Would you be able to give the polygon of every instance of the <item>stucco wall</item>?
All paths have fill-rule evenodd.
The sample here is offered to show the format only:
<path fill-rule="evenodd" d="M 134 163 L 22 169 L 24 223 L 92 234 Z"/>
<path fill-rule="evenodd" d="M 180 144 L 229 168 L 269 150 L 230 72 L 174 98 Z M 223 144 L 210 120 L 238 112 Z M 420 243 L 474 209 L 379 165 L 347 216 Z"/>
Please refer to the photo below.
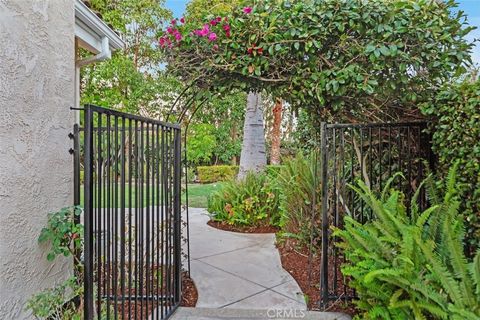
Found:
<path fill-rule="evenodd" d="M 72 0 L 0 0 L 0 319 L 28 319 L 33 318 L 24 309 L 25 302 L 32 294 L 65 278 L 69 269 L 69 260 L 58 261 L 53 264 L 46 261 L 46 250 L 38 245 L 37 240 L 40 230 L 46 224 L 47 213 L 72 204 L 72 159 L 68 152 L 71 143 L 68 137 L 73 121 L 73 113 L 68 109 L 74 102 L 74 9 Z"/>

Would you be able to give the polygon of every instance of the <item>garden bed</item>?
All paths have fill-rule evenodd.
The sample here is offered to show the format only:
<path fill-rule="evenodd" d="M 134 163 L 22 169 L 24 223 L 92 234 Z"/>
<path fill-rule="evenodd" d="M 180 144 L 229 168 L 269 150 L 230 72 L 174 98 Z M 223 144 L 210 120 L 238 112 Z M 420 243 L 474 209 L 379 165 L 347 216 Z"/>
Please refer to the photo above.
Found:
<path fill-rule="evenodd" d="M 309 254 L 307 249 L 299 249 L 295 239 L 288 239 L 277 245 L 280 254 L 282 266 L 296 281 L 302 290 L 306 298 L 307 305 L 309 310 L 319 310 L 320 302 L 320 273 L 321 257 L 315 254 L 309 264 Z M 340 300 L 329 304 L 331 305 L 321 311 L 339 312 L 343 312 L 352 316 L 356 314 L 357 312 L 353 303 Z M 337 286 L 343 286 L 343 276 L 337 273 Z M 333 275 L 333 259 L 329 263 L 330 270 L 329 275 Z"/>
<path fill-rule="evenodd" d="M 224 222 L 221 222 L 210 220 L 206 223 L 211 227 L 225 231 L 243 233 L 275 233 L 279 231 L 279 229 L 275 227 L 270 225 L 254 226 L 243 226 L 231 225 Z"/>
<path fill-rule="evenodd" d="M 143 300 L 121 301 L 121 292 L 119 288 L 117 288 L 118 302 L 118 307 L 117 312 L 119 319 L 141 318 L 146 319 L 152 314 L 157 312 L 157 303 L 149 300 Z M 182 272 L 182 287 L 183 289 L 180 306 L 185 307 L 195 307 L 198 299 L 198 292 L 194 282 L 189 276 L 187 272 Z M 135 291 L 139 289 L 132 288 L 126 291 L 124 296 L 141 294 L 146 295 L 147 290 L 146 286 L 138 293 Z M 149 289 L 153 292 L 158 291 L 161 295 L 167 288 L 167 284 L 164 283 L 163 288 L 159 287 L 157 289 L 156 281 L 152 281 L 153 287 Z M 163 304 L 158 304 L 159 309 L 164 311 L 172 307 L 172 303 L 167 301 Z M 158 270 L 156 267 L 149 271 L 151 272 L 152 280 L 157 280 L 153 274 L 156 274 Z M 113 298 L 110 301 L 110 306 L 112 309 L 115 302 Z M 115 313 L 113 309 L 110 312 L 113 316 Z M 102 302 L 102 309 L 105 310 L 105 306 Z M 148 281 L 144 281 L 145 286 Z M 113 292 L 113 289 L 109 289 Z"/>
<path fill-rule="evenodd" d="M 182 285 L 183 291 L 181 305 L 183 307 L 195 307 L 198 300 L 198 292 L 197 290 L 194 282 L 190 277 L 187 272 L 183 273 Z"/>

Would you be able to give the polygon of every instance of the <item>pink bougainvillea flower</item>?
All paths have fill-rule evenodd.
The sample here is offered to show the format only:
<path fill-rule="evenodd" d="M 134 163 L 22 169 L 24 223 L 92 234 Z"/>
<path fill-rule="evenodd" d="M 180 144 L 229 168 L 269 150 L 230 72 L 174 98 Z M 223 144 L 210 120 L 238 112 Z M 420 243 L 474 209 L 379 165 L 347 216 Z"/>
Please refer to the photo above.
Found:
<path fill-rule="evenodd" d="M 174 36 L 177 41 L 183 40 L 182 39 L 182 34 L 181 36 L 180 32 L 176 31 L 178 32 L 175 32 Z"/>
<path fill-rule="evenodd" d="M 218 38 L 217 37 L 216 33 L 213 32 L 209 34 L 208 37 L 209 41 L 214 41 Z"/>
<path fill-rule="evenodd" d="M 263 55 L 263 48 L 259 48 L 258 47 L 257 52 L 259 55 Z"/>
<path fill-rule="evenodd" d="M 250 14 L 252 12 L 252 8 L 247 6 L 248 7 L 244 7 L 243 10 L 243 12 L 246 14 Z"/>
<path fill-rule="evenodd" d="M 216 51 L 220 48 L 219 47 L 216 43 L 213 47 L 213 50 Z"/>
<path fill-rule="evenodd" d="M 171 25 L 176 25 L 177 20 L 176 19 L 172 19 L 171 21 Z"/>
<path fill-rule="evenodd" d="M 222 18 L 221 17 L 217 17 L 216 20 L 218 23 L 222 21 Z"/>
<path fill-rule="evenodd" d="M 194 33 L 195 35 L 204 37 L 209 35 L 210 31 L 209 25 L 207 24 L 205 24 L 202 29 L 194 30 Z"/>
<path fill-rule="evenodd" d="M 227 38 L 228 38 L 232 35 L 231 34 L 229 30 L 227 32 L 226 30 L 226 34 L 225 32 Z"/>
<path fill-rule="evenodd" d="M 164 47 L 166 42 L 166 39 L 164 37 L 160 37 L 159 40 L 159 45 L 162 47 Z"/>
<path fill-rule="evenodd" d="M 250 47 L 247 49 L 247 53 L 251 55 L 253 53 L 253 49 L 254 48 Z"/>
<path fill-rule="evenodd" d="M 180 21 L 183 25 L 185 23 L 185 19 L 186 18 L 182 17 L 181 16 Z"/>
<path fill-rule="evenodd" d="M 172 27 L 168 27 L 167 29 L 167 33 L 172 34 L 174 33 L 174 29 Z"/>
<path fill-rule="evenodd" d="M 210 21 L 210 25 L 214 26 L 217 25 L 217 21 L 218 20 L 214 19 Z"/>
<path fill-rule="evenodd" d="M 230 25 L 229 24 L 225 24 L 224 26 L 223 24 L 223 30 L 227 31 L 225 32 L 230 31 Z"/>

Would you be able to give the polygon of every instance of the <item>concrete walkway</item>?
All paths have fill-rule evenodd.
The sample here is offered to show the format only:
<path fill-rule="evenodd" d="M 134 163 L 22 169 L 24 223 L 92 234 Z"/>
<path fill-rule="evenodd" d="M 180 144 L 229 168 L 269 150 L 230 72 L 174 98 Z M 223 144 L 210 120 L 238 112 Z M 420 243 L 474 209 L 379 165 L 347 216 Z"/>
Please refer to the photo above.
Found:
<path fill-rule="evenodd" d="M 205 209 L 190 208 L 190 215 L 191 275 L 196 285 L 199 295 L 197 307 L 202 308 L 266 309 L 274 308 L 306 310 L 305 300 L 300 288 L 291 275 L 282 268 L 278 251 L 274 246 L 275 236 L 271 234 L 246 234 L 224 231 L 213 228 L 206 224 L 209 218 Z"/>
<path fill-rule="evenodd" d="M 271 234 L 246 234 L 222 231 L 211 227 L 206 224 L 209 218 L 205 209 L 190 208 L 190 223 L 191 275 L 196 285 L 199 295 L 196 308 L 179 308 L 172 316 L 171 320 L 263 320 L 270 319 L 339 320 L 351 320 L 350 316 L 340 313 L 306 311 L 306 304 L 300 288 L 291 275 L 282 268 L 279 253 L 275 246 L 275 236 Z"/>

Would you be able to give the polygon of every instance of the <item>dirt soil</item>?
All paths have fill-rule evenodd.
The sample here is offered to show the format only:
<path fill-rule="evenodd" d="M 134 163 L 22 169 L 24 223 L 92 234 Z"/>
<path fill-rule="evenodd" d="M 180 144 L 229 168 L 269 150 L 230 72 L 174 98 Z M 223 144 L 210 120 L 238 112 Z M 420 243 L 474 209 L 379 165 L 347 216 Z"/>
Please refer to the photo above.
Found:
<path fill-rule="evenodd" d="M 183 292 L 181 304 L 182 307 L 195 307 L 198 299 L 198 292 L 195 285 L 194 281 L 190 278 L 187 272 L 184 272 L 183 275 L 182 284 Z"/>
<path fill-rule="evenodd" d="M 304 249 L 299 249 L 295 240 L 289 239 L 277 245 L 279 251 L 283 268 L 292 275 L 306 296 L 307 304 L 309 310 L 316 310 L 336 312 L 343 312 L 352 316 L 358 313 L 353 303 L 342 300 L 336 301 L 332 303 L 326 308 L 320 310 L 320 270 L 321 258 L 317 255 L 312 257 L 310 264 L 308 250 Z M 341 275 L 337 275 L 337 283 L 343 285 Z M 333 263 L 328 263 L 331 268 L 329 275 L 333 275 Z M 330 283 L 334 281 L 332 279 Z"/>
<path fill-rule="evenodd" d="M 226 231 L 242 233 L 275 233 L 280 230 L 279 229 L 273 226 L 268 225 L 260 226 L 238 226 L 227 224 L 227 223 L 210 220 L 206 223 L 211 227 Z"/>

